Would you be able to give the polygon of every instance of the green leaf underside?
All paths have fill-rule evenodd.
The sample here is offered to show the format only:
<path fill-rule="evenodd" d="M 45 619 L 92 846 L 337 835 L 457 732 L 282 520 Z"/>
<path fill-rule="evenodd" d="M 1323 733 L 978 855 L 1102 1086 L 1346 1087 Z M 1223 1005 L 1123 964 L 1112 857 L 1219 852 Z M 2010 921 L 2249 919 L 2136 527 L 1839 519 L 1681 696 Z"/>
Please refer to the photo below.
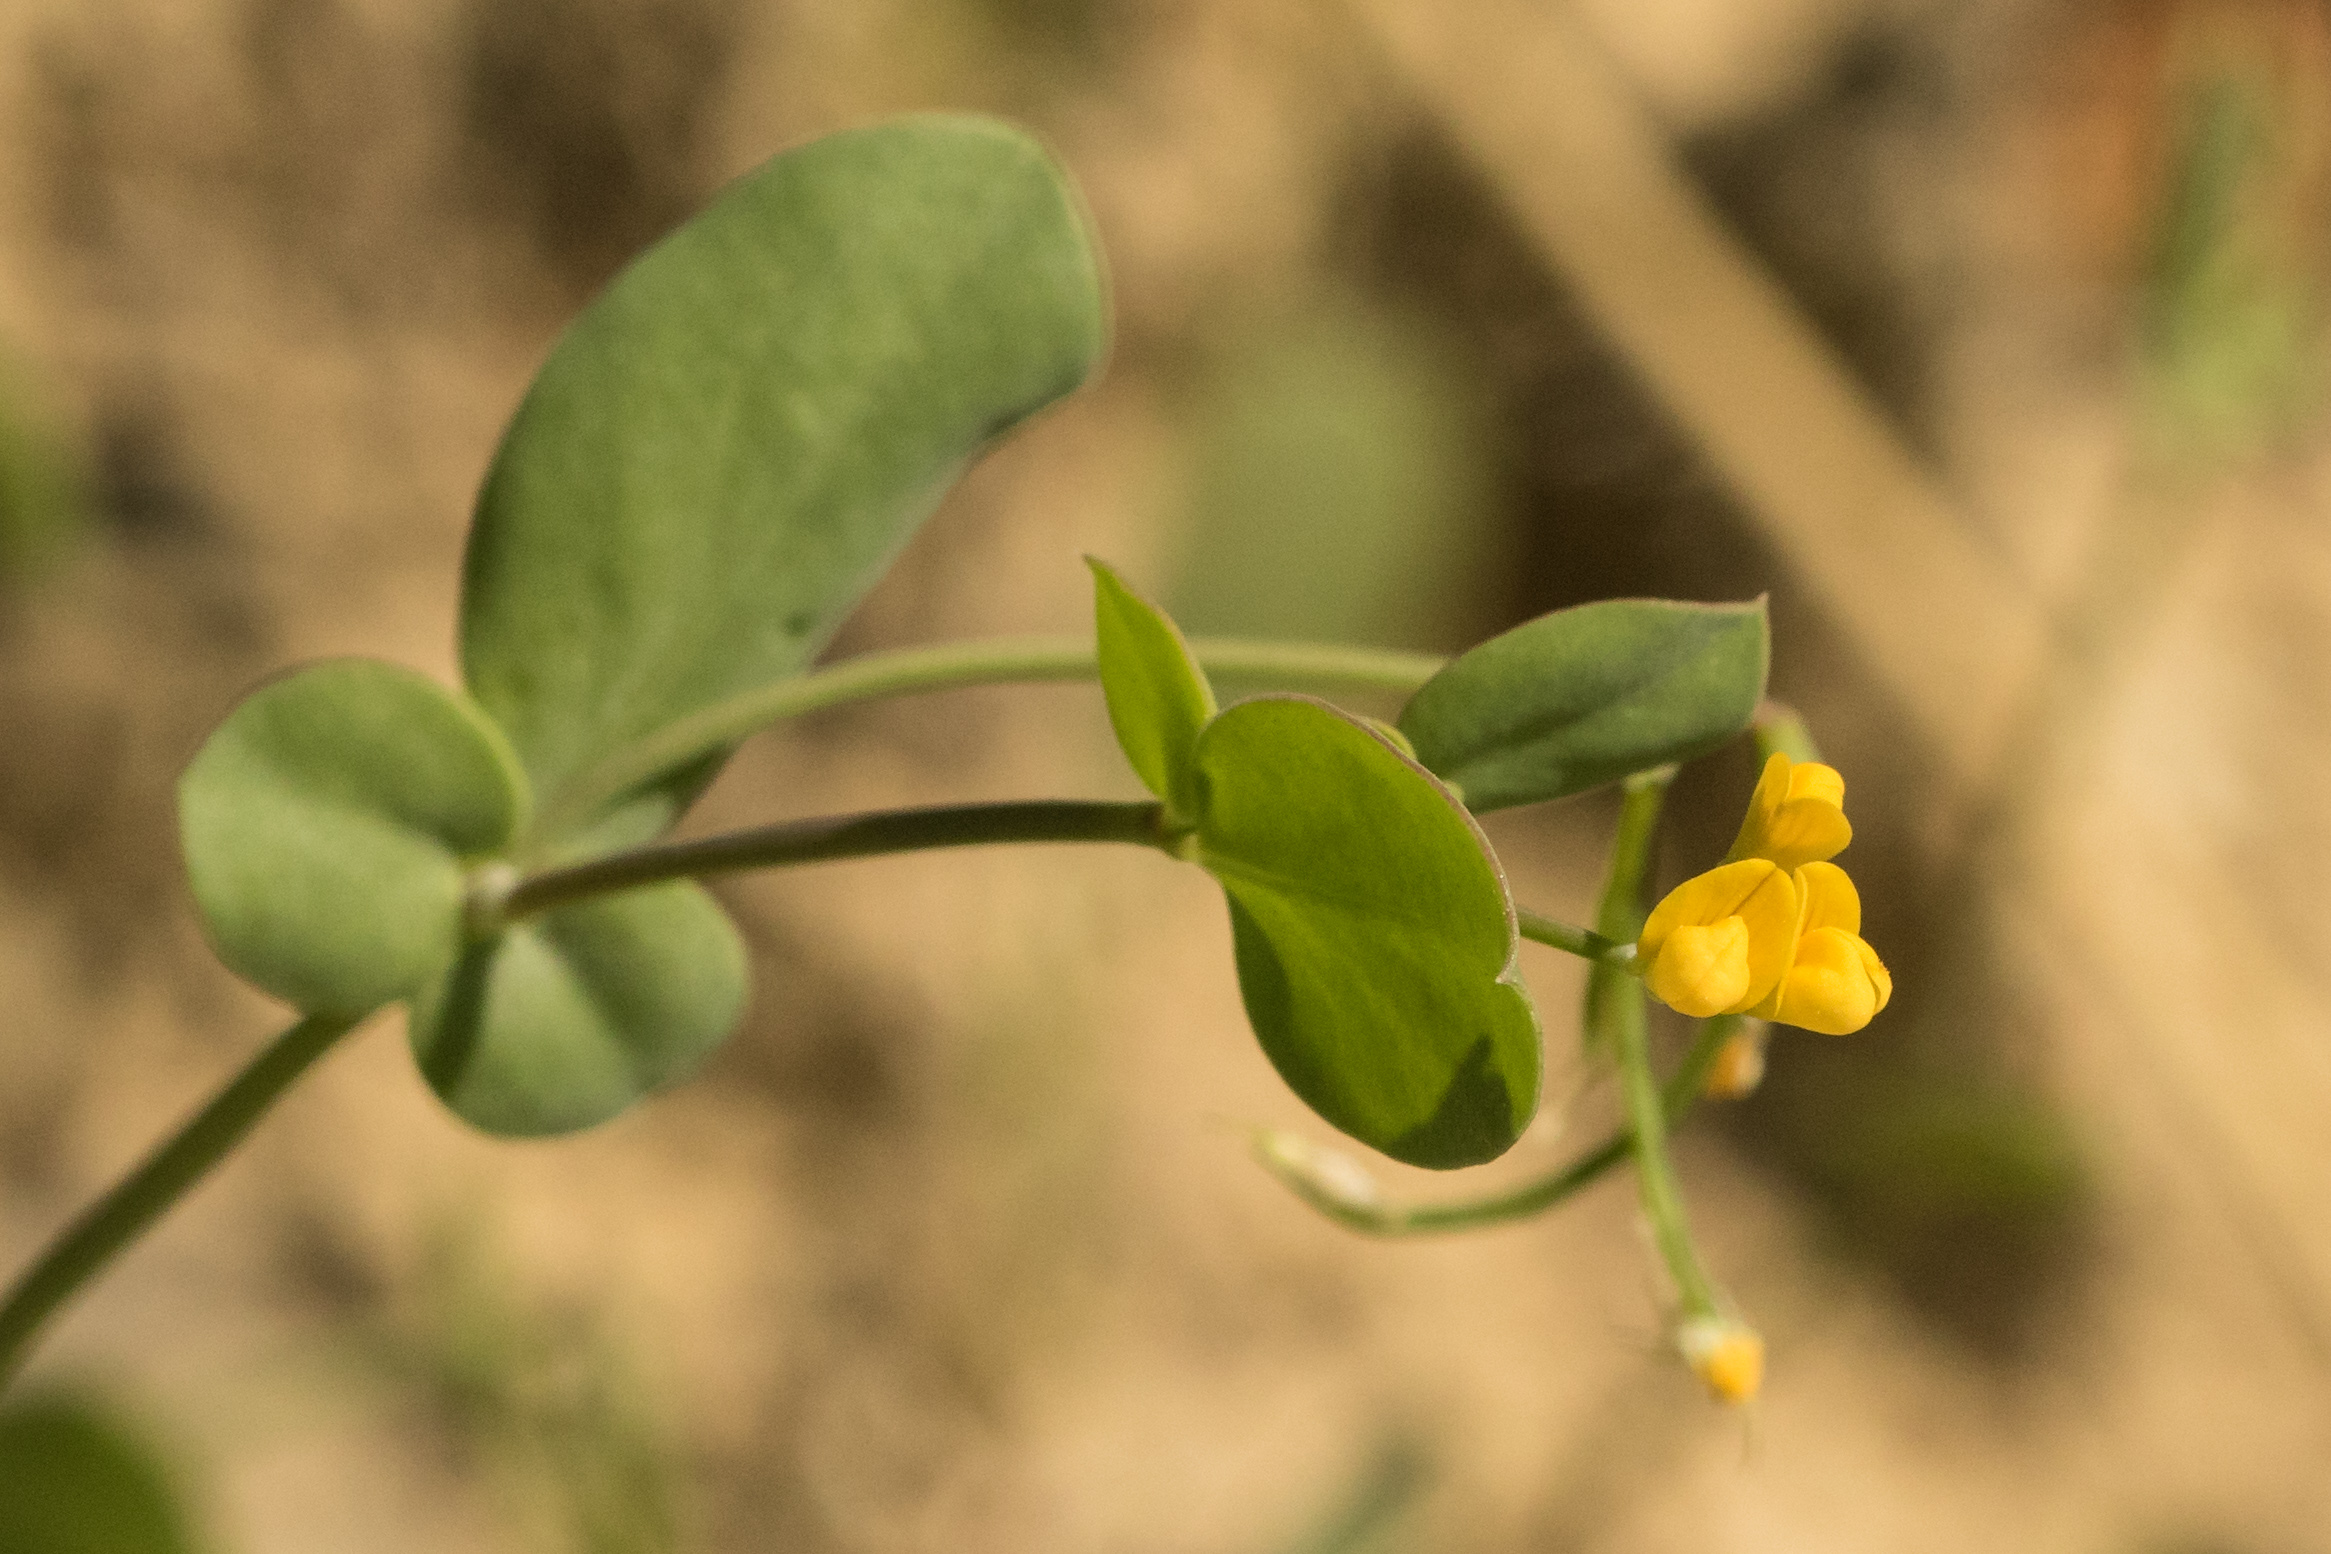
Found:
<path fill-rule="evenodd" d="M 1173 622 L 1158 608 L 1129 588 L 1109 565 L 1088 556 L 1095 583 L 1097 660 L 1109 717 L 1121 747 L 1139 778 L 1179 821 L 1196 813 L 1193 755 L 1199 734 L 1216 712 L 1212 689 Z"/>
<path fill-rule="evenodd" d="M 984 442 L 1081 384 L 1104 351 L 1106 326 L 1098 269 L 1080 206 L 1057 167 L 1024 135 L 991 121 L 931 115 L 835 134 L 774 158 L 637 261 L 567 330 L 516 413 L 484 487 L 466 561 L 460 642 L 471 690 L 508 731 L 548 811 L 567 782 L 602 759 L 700 707 L 802 670 Z M 601 842 L 633 840 L 660 830 L 718 766 L 716 759 L 664 777 Z"/>
<path fill-rule="evenodd" d="M 44 1398 L 13 1404 L 0 1413 L 0 1554 L 189 1554 L 195 1545 L 167 1474 L 149 1450 L 97 1410 L 70 1398 Z"/>
<path fill-rule="evenodd" d="M 180 821 L 190 883 L 212 943 L 229 968 L 307 1012 L 361 1014 L 407 994 L 449 964 L 461 943 L 465 861 L 508 846 L 525 824 L 524 778 L 498 732 L 474 705 L 418 673 L 390 664 L 351 659 L 313 664 L 266 684 L 246 698 L 216 730 L 180 780 Z"/>
<path fill-rule="evenodd" d="M 1710 605 L 1654 600 L 1616 600 L 1588 604 L 1538 617 L 1464 653 L 1419 689 L 1397 720 L 1424 765 L 1457 788 L 1475 812 L 1552 799 L 1592 788 L 1645 769 L 1701 755 L 1747 728 L 1762 694 L 1768 655 L 1764 604 Z"/>
<path fill-rule="evenodd" d="M 1452 1168 L 1485 1162 L 1509 1148 L 1535 1112 L 1540 1086 L 1540 1041 L 1535 1011 L 1519 981 L 1513 913 L 1501 873 L 1473 821 L 1440 784 L 1357 721 L 1309 697 L 1273 696 L 1236 704 L 1206 727 L 1195 752 L 1203 795 L 1199 855 L 1229 896 L 1240 985 L 1250 1020 L 1266 1053 L 1290 1087 L 1331 1125 L 1395 1159 L 1425 1167 Z"/>
<path fill-rule="evenodd" d="M 743 1010 L 748 978 L 744 945 L 724 912 L 701 886 L 684 881 L 597 898 L 519 922 L 491 943 L 476 945 L 414 1000 L 409 1029 L 415 1057 L 429 1083 L 451 1110 L 487 1133 L 543 1137 L 605 1122 L 640 1098 L 686 1078 L 730 1033 Z"/>

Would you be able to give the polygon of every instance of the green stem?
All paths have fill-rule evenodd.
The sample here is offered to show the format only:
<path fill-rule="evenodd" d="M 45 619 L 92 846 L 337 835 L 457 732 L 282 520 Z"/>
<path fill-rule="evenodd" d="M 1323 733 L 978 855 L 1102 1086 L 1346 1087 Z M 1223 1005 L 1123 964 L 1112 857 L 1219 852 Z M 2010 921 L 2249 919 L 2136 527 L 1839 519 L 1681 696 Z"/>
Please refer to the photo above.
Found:
<path fill-rule="evenodd" d="M 1589 960 L 1618 967 L 1631 966 L 1635 954 L 1632 940 L 1620 940 L 1523 908 L 1517 908 L 1517 919 L 1522 937 Z"/>
<path fill-rule="evenodd" d="M 1589 1046 L 1608 1054 L 1617 1065 L 1632 1157 L 1636 1164 L 1642 1205 L 1658 1249 L 1677 1287 L 1682 1313 L 1686 1317 L 1716 1314 L 1715 1292 L 1700 1266 L 1666 1148 L 1666 1111 L 1648 1053 L 1647 996 L 1642 982 L 1598 961 L 1590 972 L 1585 1014 Z M 1628 779 L 1610 869 L 1597 920 L 1597 930 L 1611 938 L 1639 936 L 1644 919 L 1643 884 L 1648 871 L 1652 839 L 1674 767 L 1638 773 Z"/>
<path fill-rule="evenodd" d="M 144 1162 L 75 1220 L 17 1280 L 0 1306 L 0 1388 L 14 1376 L 46 1321 L 108 1262 L 168 1210 L 246 1135 L 275 1100 L 362 1018 L 310 1015 L 292 1026 Z"/>
<path fill-rule="evenodd" d="M 537 829 L 556 836 L 637 788 L 785 719 L 856 702 L 986 684 L 1091 680 L 1098 675 L 1094 644 L 1072 638 L 1012 637 L 870 653 L 742 693 L 677 721 L 584 772 L 545 807 Z M 1195 639 L 1189 647 L 1209 676 L 1215 680 L 1297 684 L 1323 688 L 1410 694 L 1446 662 L 1439 657 L 1356 647 L 1232 639 Z"/>
<path fill-rule="evenodd" d="M 1666 791 L 1677 770 L 1671 765 L 1635 774 L 1625 780 L 1621 812 L 1613 842 L 1611 861 L 1596 916 L 1596 932 L 1606 940 L 1623 941 L 1631 948 L 1641 933 L 1645 919 L 1644 886 L 1649 870 L 1653 842 Z M 1624 981 L 1619 969 L 1633 970 L 1632 962 L 1600 957 L 1590 971 L 1584 1002 L 1582 1037 L 1588 1053 L 1609 1053 L 1607 1004 Z"/>
<path fill-rule="evenodd" d="M 897 810 L 789 822 L 690 841 L 646 845 L 533 875 L 517 882 L 500 902 L 499 919 L 506 921 L 609 892 L 678 879 L 757 868 L 796 865 L 917 850 L 1000 843 L 1105 842 L 1141 844 L 1172 853 L 1177 839 L 1165 828 L 1161 805 L 1145 802 L 1029 801 Z"/>
<path fill-rule="evenodd" d="M 1632 941 L 1640 934 L 1644 920 L 1643 885 L 1649 871 L 1651 849 L 1666 792 L 1678 770 L 1672 765 L 1633 774 L 1624 781 L 1621 813 L 1614 837 L 1612 858 L 1597 916 L 1596 929 L 1608 937 Z"/>
<path fill-rule="evenodd" d="M 1610 992 L 1606 1005 L 1637 1172 L 1641 1202 L 1655 1242 L 1677 1288 L 1682 1317 L 1715 1317 L 1719 1311 L 1715 1292 L 1699 1262 L 1680 1193 L 1666 1149 L 1666 1118 L 1659 1087 L 1649 1061 L 1645 993 L 1642 983 L 1630 980 Z"/>
<path fill-rule="evenodd" d="M 1631 1153 L 1632 1129 L 1620 1129 L 1595 1148 L 1550 1174 L 1497 1194 L 1456 1202 L 1401 1204 L 1355 1201 L 1263 1154 L 1264 1164 L 1302 1199 L 1328 1217 L 1357 1232 L 1387 1238 L 1454 1232 L 1514 1221 L 1544 1212 L 1603 1176 Z M 1699 1100 L 1720 1050 L 1742 1023 L 1742 1016 L 1720 1016 L 1703 1022 L 1689 1050 L 1662 1090 L 1662 1114 L 1670 1127 L 1682 1123 Z"/>

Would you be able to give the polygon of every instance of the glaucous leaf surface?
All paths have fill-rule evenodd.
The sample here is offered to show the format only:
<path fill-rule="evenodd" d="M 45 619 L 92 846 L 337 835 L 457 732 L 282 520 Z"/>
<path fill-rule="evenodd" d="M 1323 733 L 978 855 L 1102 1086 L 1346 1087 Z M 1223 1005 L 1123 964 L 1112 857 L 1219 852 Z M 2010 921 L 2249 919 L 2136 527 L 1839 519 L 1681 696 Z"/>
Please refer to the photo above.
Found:
<path fill-rule="evenodd" d="M 377 661 L 350 659 L 313 664 L 261 686 L 231 712 L 180 779 L 180 826 L 190 882 L 213 946 L 229 968 L 307 1012 L 362 1014 L 411 992 L 451 963 L 462 943 L 465 862 L 507 846 L 522 829 L 527 808 L 524 779 L 500 734 L 471 702 L 413 671 Z"/>
<path fill-rule="evenodd" d="M 1100 277 L 1082 209 L 1058 167 L 1023 133 L 984 119 L 927 115 L 834 134 L 783 154 L 741 179 L 620 275 L 558 342 L 512 421 L 483 488 L 466 560 L 460 634 L 465 675 L 475 695 L 508 732 L 549 813 L 566 783 L 614 752 L 708 704 L 802 670 L 983 443 L 1082 383 L 1102 355 L 1107 330 Z M 605 840 L 634 840 L 659 830 L 718 764 L 699 761 L 637 800 Z"/>
<path fill-rule="evenodd" d="M 1088 556 L 1095 583 L 1097 655 L 1099 673 L 1113 730 L 1134 771 L 1176 818 L 1187 819 L 1197 813 L 1193 758 L 1198 736 L 1217 710 L 1210 684 L 1191 656 L 1177 627 L 1162 611 L 1131 589 L 1108 565 Z"/>
<path fill-rule="evenodd" d="M 11 1403 L 0 1411 L 0 1554 L 191 1554 L 195 1544 L 168 1475 L 149 1449 L 101 1410 L 74 1398 L 45 1397 Z"/>
<path fill-rule="evenodd" d="M 1417 691 L 1397 720 L 1424 765 L 1457 789 L 1468 807 L 1477 812 L 1562 797 L 1642 770 L 1704 754 L 1748 726 L 1762 694 L 1769 654 L 1764 604 L 1712 605 L 1653 600 L 1614 600 L 1557 611 L 1523 624 L 1459 656 Z"/>
<path fill-rule="evenodd" d="M 476 944 L 414 1001 L 408 1029 L 416 1060 L 433 1089 L 452 1110 L 485 1132 L 512 1136 L 540 1136 L 574 1131 L 606 1121 L 640 1098 L 687 1077 L 730 1033 L 744 1008 L 748 973 L 744 945 L 724 912 L 701 886 L 684 881 L 599 897 L 521 920 L 491 942 Z"/>
<path fill-rule="evenodd" d="M 1199 857 L 1229 896 L 1241 990 L 1253 1029 L 1282 1077 L 1325 1121 L 1406 1164 L 1445 1169 L 1481 1163 L 1508 1149 L 1537 1109 L 1541 1059 L 1537 1016 L 1518 975 L 1516 922 L 1501 872 L 1473 821 L 1437 780 L 1355 719 L 1310 698 L 1278 696 L 1233 705 L 1206 727 L 1195 752 L 1205 803 L 1198 833 Z"/>
<path fill-rule="evenodd" d="M 526 1138 L 593 1127 L 649 1093 L 687 1078 L 736 1026 L 746 998 L 746 953 L 733 924 L 701 884 L 678 881 L 578 902 L 511 925 L 499 938 L 476 945 L 413 1002 L 413 1054 L 441 1101 L 484 1131 Z"/>

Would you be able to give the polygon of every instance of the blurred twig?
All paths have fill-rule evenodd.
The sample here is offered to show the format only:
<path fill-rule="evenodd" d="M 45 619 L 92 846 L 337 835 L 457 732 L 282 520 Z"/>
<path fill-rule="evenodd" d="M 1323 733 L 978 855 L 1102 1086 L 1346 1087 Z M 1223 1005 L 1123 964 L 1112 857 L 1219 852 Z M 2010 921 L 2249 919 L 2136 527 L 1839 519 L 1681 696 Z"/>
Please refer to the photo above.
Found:
<path fill-rule="evenodd" d="M 2046 634 L 2040 602 L 1969 532 L 1935 482 L 1762 267 L 1723 226 L 1685 176 L 1657 127 L 1565 6 L 1494 1 L 1350 0 L 1407 89 L 1446 122 L 1615 348 L 1739 496 L 1927 734 L 1959 791 L 1973 791 L 1987 774 Z"/>

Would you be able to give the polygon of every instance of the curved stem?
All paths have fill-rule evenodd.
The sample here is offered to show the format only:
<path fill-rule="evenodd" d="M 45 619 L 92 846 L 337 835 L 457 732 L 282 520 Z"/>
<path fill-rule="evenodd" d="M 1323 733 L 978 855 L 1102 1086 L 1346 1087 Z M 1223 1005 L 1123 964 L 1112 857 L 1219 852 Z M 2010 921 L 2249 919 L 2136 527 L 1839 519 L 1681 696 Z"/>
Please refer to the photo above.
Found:
<path fill-rule="evenodd" d="M 1336 1192 L 1333 1183 L 1304 1173 L 1283 1156 L 1272 1156 L 1268 1140 L 1257 1151 L 1265 1167 L 1306 1202 L 1336 1222 L 1361 1233 L 1386 1238 L 1446 1233 L 1490 1226 L 1530 1217 L 1549 1209 L 1595 1181 L 1629 1156 L 1633 1132 L 1624 1128 L 1554 1172 L 1514 1188 L 1482 1198 L 1441 1203 L 1397 1204 L 1356 1198 Z M 1719 1052 L 1742 1022 L 1740 1016 L 1721 1016 L 1703 1022 L 1689 1050 L 1663 1089 L 1661 1106 L 1667 1124 L 1680 1124 L 1699 1100 Z"/>
<path fill-rule="evenodd" d="M 538 822 L 544 834 L 557 835 L 630 791 L 779 721 L 836 706 L 895 696 L 986 684 L 1089 680 L 1098 676 L 1094 644 L 1071 638 L 1013 636 L 867 654 L 742 693 L 675 722 L 590 768 L 548 802 Z M 1216 680 L 1275 683 L 1404 694 L 1413 692 L 1446 661 L 1439 657 L 1366 648 L 1234 639 L 1195 639 L 1189 647 L 1209 676 Z"/>
<path fill-rule="evenodd" d="M 1687 1318 L 1717 1316 L 1716 1294 L 1699 1261 L 1680 1192 L 1666 1148 L 1666 1116 L 1660 1092 L 1649 1062 L 1646 1023 L 1647 996 L 1641 983 L 1630 980 L 1608 995 L 1609 1031 L 1617 1061 L 1643 1210 L 1662 1258 L 1676 1284 L 1681 1314 Z"/>
<path fill-rule="evenodd" d="M 694 840 L 646 845 L 529 876 L 517 882 L 499 904 L 504 922 L 593 896 L 676 879 L 757 868 L 795 865 L 926 849 L 1001 843 L 1078 842 L 1134 843 L 1172 852 L 1176 838 L 1165 829 L 1162 807 L 1155 803 L 1048 800 L 907 809 L 795 821 Z"/>
<path fill-rule="evenodd" d="M 309 1016 L 293 1025 L 127 1177 L 81 1214 L 15 1282 L 0 1305 L 0 1388 L 13 1377 L 45 1322 L 115 1255 L 152 1225 L 234 1147 L 282 1093 L 364 1017 Z"/>

